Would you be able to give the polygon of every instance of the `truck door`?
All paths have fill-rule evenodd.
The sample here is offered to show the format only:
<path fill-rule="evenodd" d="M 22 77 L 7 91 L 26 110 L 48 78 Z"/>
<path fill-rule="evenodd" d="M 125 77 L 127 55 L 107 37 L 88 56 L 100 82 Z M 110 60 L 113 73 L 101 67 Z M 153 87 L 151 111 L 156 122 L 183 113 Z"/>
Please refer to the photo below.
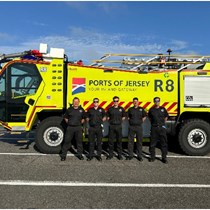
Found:
<path fill-rule="evenodd" d="M 35 64 L 31 63 L 23 63 L 19 62 L 21 63 L 13 63 L 7 67 L 6 72 L 6 82 L 5 86 L 6 90 L 6 105 L 5 114 L 6 112 L 5 121 L 8 122 L 25 122 L 26 116 L 29 106 L 24 102 L 26 97 L 26 96 L 35 94 L 41 82 L 41 77 Z"/>

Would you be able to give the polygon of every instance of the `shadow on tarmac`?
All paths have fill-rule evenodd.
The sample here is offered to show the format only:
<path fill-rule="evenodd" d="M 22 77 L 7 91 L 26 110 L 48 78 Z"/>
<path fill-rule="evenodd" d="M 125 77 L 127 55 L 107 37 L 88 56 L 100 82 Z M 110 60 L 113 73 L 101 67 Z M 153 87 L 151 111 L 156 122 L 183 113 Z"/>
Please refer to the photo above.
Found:
<path fill-rule="evenodd" d="M 1 131 L 0 134 L 0 142 L 5 142 L 3 143 L 11 144 L 17 147 L 21 147 L 18 149 L 22 150 L 27 149 L 25 150 L 29 149 L 29 147 L 34 141 L 34 133 L 27 133 L 15 134 L 11 134 L 5 131 Z"/>
<path fill-rule="evenodd" d="M 32 146 L 35 151 L 39 152 L 39 151 L 34 144 L 32 145 L 34 142 L 35 135 L 34 132 L 18 134 L 10 134 L 6 132 L 0 132 L 0 142 L 4 142 L 5 143 L 14 145 L 15 147 L 19 147 L 20 150 L 26 150 L 30 148 Z M 181 155 L 185 155 L 185 154 L 181 149 L 178 142 L 177 138 L 173 136 L 168 136 L 168 151 L 177 154 Z M 149 155 L 149 142 L 143 142 L 143 154 L 147 156 Z M 103 153 L 106 157 L 108 154 L 108 142 L 103 142 L 102 149 L 103 147 Z M 84 155 L 87 156 L 88 154 L 89 146 L 90 145 L 86 142 L 83 143 L 84 151 Z M 70 152 L 75 155 L 77 154 L 76 149 L 77 149 L 76 142 L 74 141 L 72 142 L 73 148 L 70 149 Z M 127 142 L 123 142 L 123 150 L 125 157 L 127 154 Z M 160 149 L 160 144 L 158 143 L 156 148 Z M 134 144 L 134 154 L 135 152 L 135 142 Z M 145 148 L 146 146 L 146 150 L 145 152 Z M 116 147 L 115 150 L 116 152 Z"/>

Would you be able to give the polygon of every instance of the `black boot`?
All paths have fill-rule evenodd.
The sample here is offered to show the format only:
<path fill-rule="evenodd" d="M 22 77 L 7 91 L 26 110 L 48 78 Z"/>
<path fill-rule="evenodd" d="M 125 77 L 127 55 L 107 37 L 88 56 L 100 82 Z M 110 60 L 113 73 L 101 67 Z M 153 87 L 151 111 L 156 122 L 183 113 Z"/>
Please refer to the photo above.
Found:
<path fill-rule="evenodd" d="M 142 162 L 143 160 L 144 159 L 140 156 L 138 156 L 137 159 L 138 161 Z"/>
<path fill-rule="evenodd" d="M 149 160 L 149 162 L 154 162 L 155 161 L 155 157 L 151 157 Z"/>
<path fill-rule="evenodd" d="M 162 158 L 162 162 L 165 164 L 168 164 L 168 160 L 166 158 Z"/>
<path fill-rule="evenodd" d="M 102 159 L 100 155 L 99 155 L 97 157 L 96 155 L 96 159 L 99 161 L 102 161 Z"/>
<path fill-rule="evenodd" d="M 127 155 L 126 160 L 132 160 L 134 158 L 130 156 L 128 156 Z"/>
<path fill-rule="evenodd" d="M 110 155 L 108 156 L 107 157 L 107 158 L 105 159 L 110 160 L 114 157 Z"/>
<path fill-rule="evenodd" d="M 80 160 L 84 160 L 84 157 L 82 155 L 78 155 L 78 159 Z"/>
<path fill-rule="evenodd" d="M 123 160 L 123 159 L 122 155 L 119 155 L 117 156 L 118 160 Z"/>
<path fill-rule="evenodd" d="M 93 158 L 94 157 L 90 156 L 87 158 L 87 161 L 91 161 Z"/>
<path fill-rule="evenodd" d="M 66 160 L 66 156 L 62 156 L 64 157 L 61 157 L 61 161 L 65 161 Z"/>

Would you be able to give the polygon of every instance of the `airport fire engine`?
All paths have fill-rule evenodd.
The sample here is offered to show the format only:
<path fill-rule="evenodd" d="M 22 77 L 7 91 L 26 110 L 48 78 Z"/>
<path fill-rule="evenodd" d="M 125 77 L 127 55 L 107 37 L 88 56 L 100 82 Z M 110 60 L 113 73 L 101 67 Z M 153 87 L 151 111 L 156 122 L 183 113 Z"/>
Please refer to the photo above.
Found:
<path fill-rule="evenodd" d="M 161 105 L 167 109 L 169 116 L 167 123 L 167 130 L 169 134 L 177 135 L 178 141 L 183 151 L 189 155 L 205 155 L 210 152 L 210 56 L 188 55 L 172 55 L 170 49 L 164 54 L 106 54 L 98 60 L 88 65 L 84 65 L 81 60 L 77 63 L 68 61 L 64 49 L 58 48 L 50 48 L 45 44 L 40 44 L 40 50 L 31 50 L 20 53 L 8 54 L 0 54 L 0 123 L 7 131 L 14 132 L 29 132 L 35 129 L 35 143 L 40 152 L 47 153 L 59 153 L 64 136 L 65 126 L 63 122 L 63 114 L 72 102 L 73 97 L 78 97 L 84 109 L 86 110 L 93 105 L 92 101 L 94 97 L 100 98 L 100 105 L 106 110 L 113 105 L 112 98 L 116 95 L 120 97 L 120 105 L 126 110 L 132 106 L 132 100 L 135 96 L 139 98 L 140 104 L 146 111 L 153 106 L 153 98 L 157 96 L 161 98 Z M 150 123 L 148 119 L 143 123 L 144 137 L 150 138 Z M 126 140 L 128 132 L 128 120 L 123 121 L 123 136 Z M 104 122 L 104 141 L 108 135 L 108 122 Z M 88 135 L 87 130 L 89 129 L 84 129 L 84 138 Z M 84 128 L 89 127 L 85 123 Z"/>

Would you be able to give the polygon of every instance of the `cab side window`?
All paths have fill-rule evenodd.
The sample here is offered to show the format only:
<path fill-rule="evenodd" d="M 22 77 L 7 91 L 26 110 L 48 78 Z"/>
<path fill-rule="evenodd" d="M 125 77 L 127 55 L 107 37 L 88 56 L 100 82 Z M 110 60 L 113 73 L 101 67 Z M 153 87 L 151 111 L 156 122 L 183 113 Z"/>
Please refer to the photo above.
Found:
<path fill-rule="evenodd" d="M 11 90 L 12 98 L 18 97 L 35 94 L 41 82 L 41 78 L 36 67 L 37 66 L 33 64 L 21 63 L 14 63 L 16 64 L 12 64 L 9 68 L 10 68 L 11 80 L 10 82 L 11 86 Z"/>

